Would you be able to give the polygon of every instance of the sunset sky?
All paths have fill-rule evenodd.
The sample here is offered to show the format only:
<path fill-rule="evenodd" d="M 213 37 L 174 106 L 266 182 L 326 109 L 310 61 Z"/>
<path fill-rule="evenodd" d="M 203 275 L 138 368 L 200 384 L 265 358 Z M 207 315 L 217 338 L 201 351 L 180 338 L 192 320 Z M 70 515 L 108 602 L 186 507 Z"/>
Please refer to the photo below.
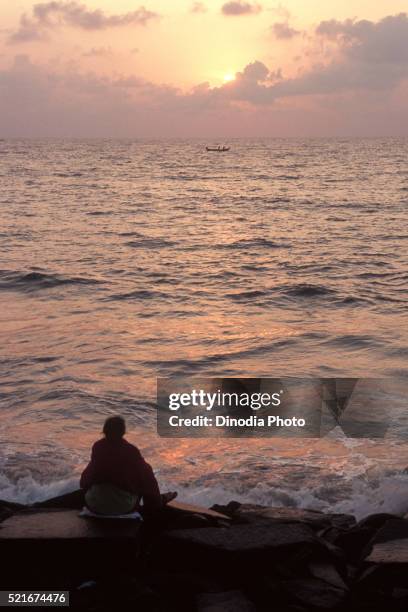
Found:
<path fill-rule="evenodd" d="M 154 0 L 139 4 L 137 0 L 60 0 L 40 2 L 19 0 L 0 4 L 0 137 L 17 136 L 221 137 L 248 136 L 395 136 L 408 134 L 408 18 L 406 1 L 339 0 L 227 1 Z"/>

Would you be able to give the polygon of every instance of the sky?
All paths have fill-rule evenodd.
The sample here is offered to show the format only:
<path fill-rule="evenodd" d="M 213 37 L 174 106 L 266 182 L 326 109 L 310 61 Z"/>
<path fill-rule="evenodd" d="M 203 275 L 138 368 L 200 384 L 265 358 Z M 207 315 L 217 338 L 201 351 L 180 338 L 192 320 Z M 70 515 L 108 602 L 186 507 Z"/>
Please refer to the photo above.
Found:
<path fill-rule="evenodd" d="M 408 6 L 405 0 L 281 0 L 192 0 L 151 0 L 141 4 L 135 0 L 19 0 L 1 1 L 0 6 L 0 137 L 171 137 L 230 138 L 237 137 L 408 136 Z"/>

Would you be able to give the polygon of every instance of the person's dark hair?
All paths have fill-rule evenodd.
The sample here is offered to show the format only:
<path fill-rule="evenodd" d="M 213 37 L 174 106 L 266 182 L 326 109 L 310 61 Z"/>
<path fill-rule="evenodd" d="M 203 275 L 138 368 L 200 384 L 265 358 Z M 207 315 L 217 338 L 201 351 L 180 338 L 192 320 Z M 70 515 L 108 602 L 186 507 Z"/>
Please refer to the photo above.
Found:
<path fill-rule="evenodd" d="M 124 435 L 126 431 L 126 427 L 125 420 L 120 416 L 114 416 L 106 419 L 103 428 L 103 432 L 106 438 L 110 440 L 120 440 Z"/>

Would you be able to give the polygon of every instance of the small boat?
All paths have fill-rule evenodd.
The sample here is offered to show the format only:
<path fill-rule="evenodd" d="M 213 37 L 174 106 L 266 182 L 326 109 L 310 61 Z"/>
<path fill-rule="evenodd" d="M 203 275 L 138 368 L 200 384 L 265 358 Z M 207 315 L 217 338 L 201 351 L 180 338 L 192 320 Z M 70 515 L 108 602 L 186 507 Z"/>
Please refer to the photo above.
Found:
<path fill-rule="evenodd" d="M 230 150 L 230 147 L 224 146 L 210 147 L 206 146 L 206 151 L 209 152 L 225 152 Z"/>

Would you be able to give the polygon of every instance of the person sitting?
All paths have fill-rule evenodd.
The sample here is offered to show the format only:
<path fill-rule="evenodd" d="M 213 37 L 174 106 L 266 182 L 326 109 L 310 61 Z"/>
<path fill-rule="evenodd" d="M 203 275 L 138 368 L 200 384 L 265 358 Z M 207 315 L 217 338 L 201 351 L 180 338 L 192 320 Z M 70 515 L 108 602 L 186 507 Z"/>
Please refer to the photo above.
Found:
<path fill-rule="evenodd" d="M 151 467 L 144 459 L 137 447 L 127 441 L 124 437 L 126 430 L 125 420 L 119 416 L 114 416 L 106 419 L 103 429 L 104 437 L 96 442 L 92 447 L 91 460 L 81 475 L 80 486 L 85 492 L 85 503 L 89 510 L 97 514 L 106 515 L 121 515 L 130 513 L 134 511 L 153 512 L 160 510 L 163 506 L 176 497 L 176 492 L 161 494 L 156 478 Z M 140 505 L 143 498 L 143 506 Z"/>

